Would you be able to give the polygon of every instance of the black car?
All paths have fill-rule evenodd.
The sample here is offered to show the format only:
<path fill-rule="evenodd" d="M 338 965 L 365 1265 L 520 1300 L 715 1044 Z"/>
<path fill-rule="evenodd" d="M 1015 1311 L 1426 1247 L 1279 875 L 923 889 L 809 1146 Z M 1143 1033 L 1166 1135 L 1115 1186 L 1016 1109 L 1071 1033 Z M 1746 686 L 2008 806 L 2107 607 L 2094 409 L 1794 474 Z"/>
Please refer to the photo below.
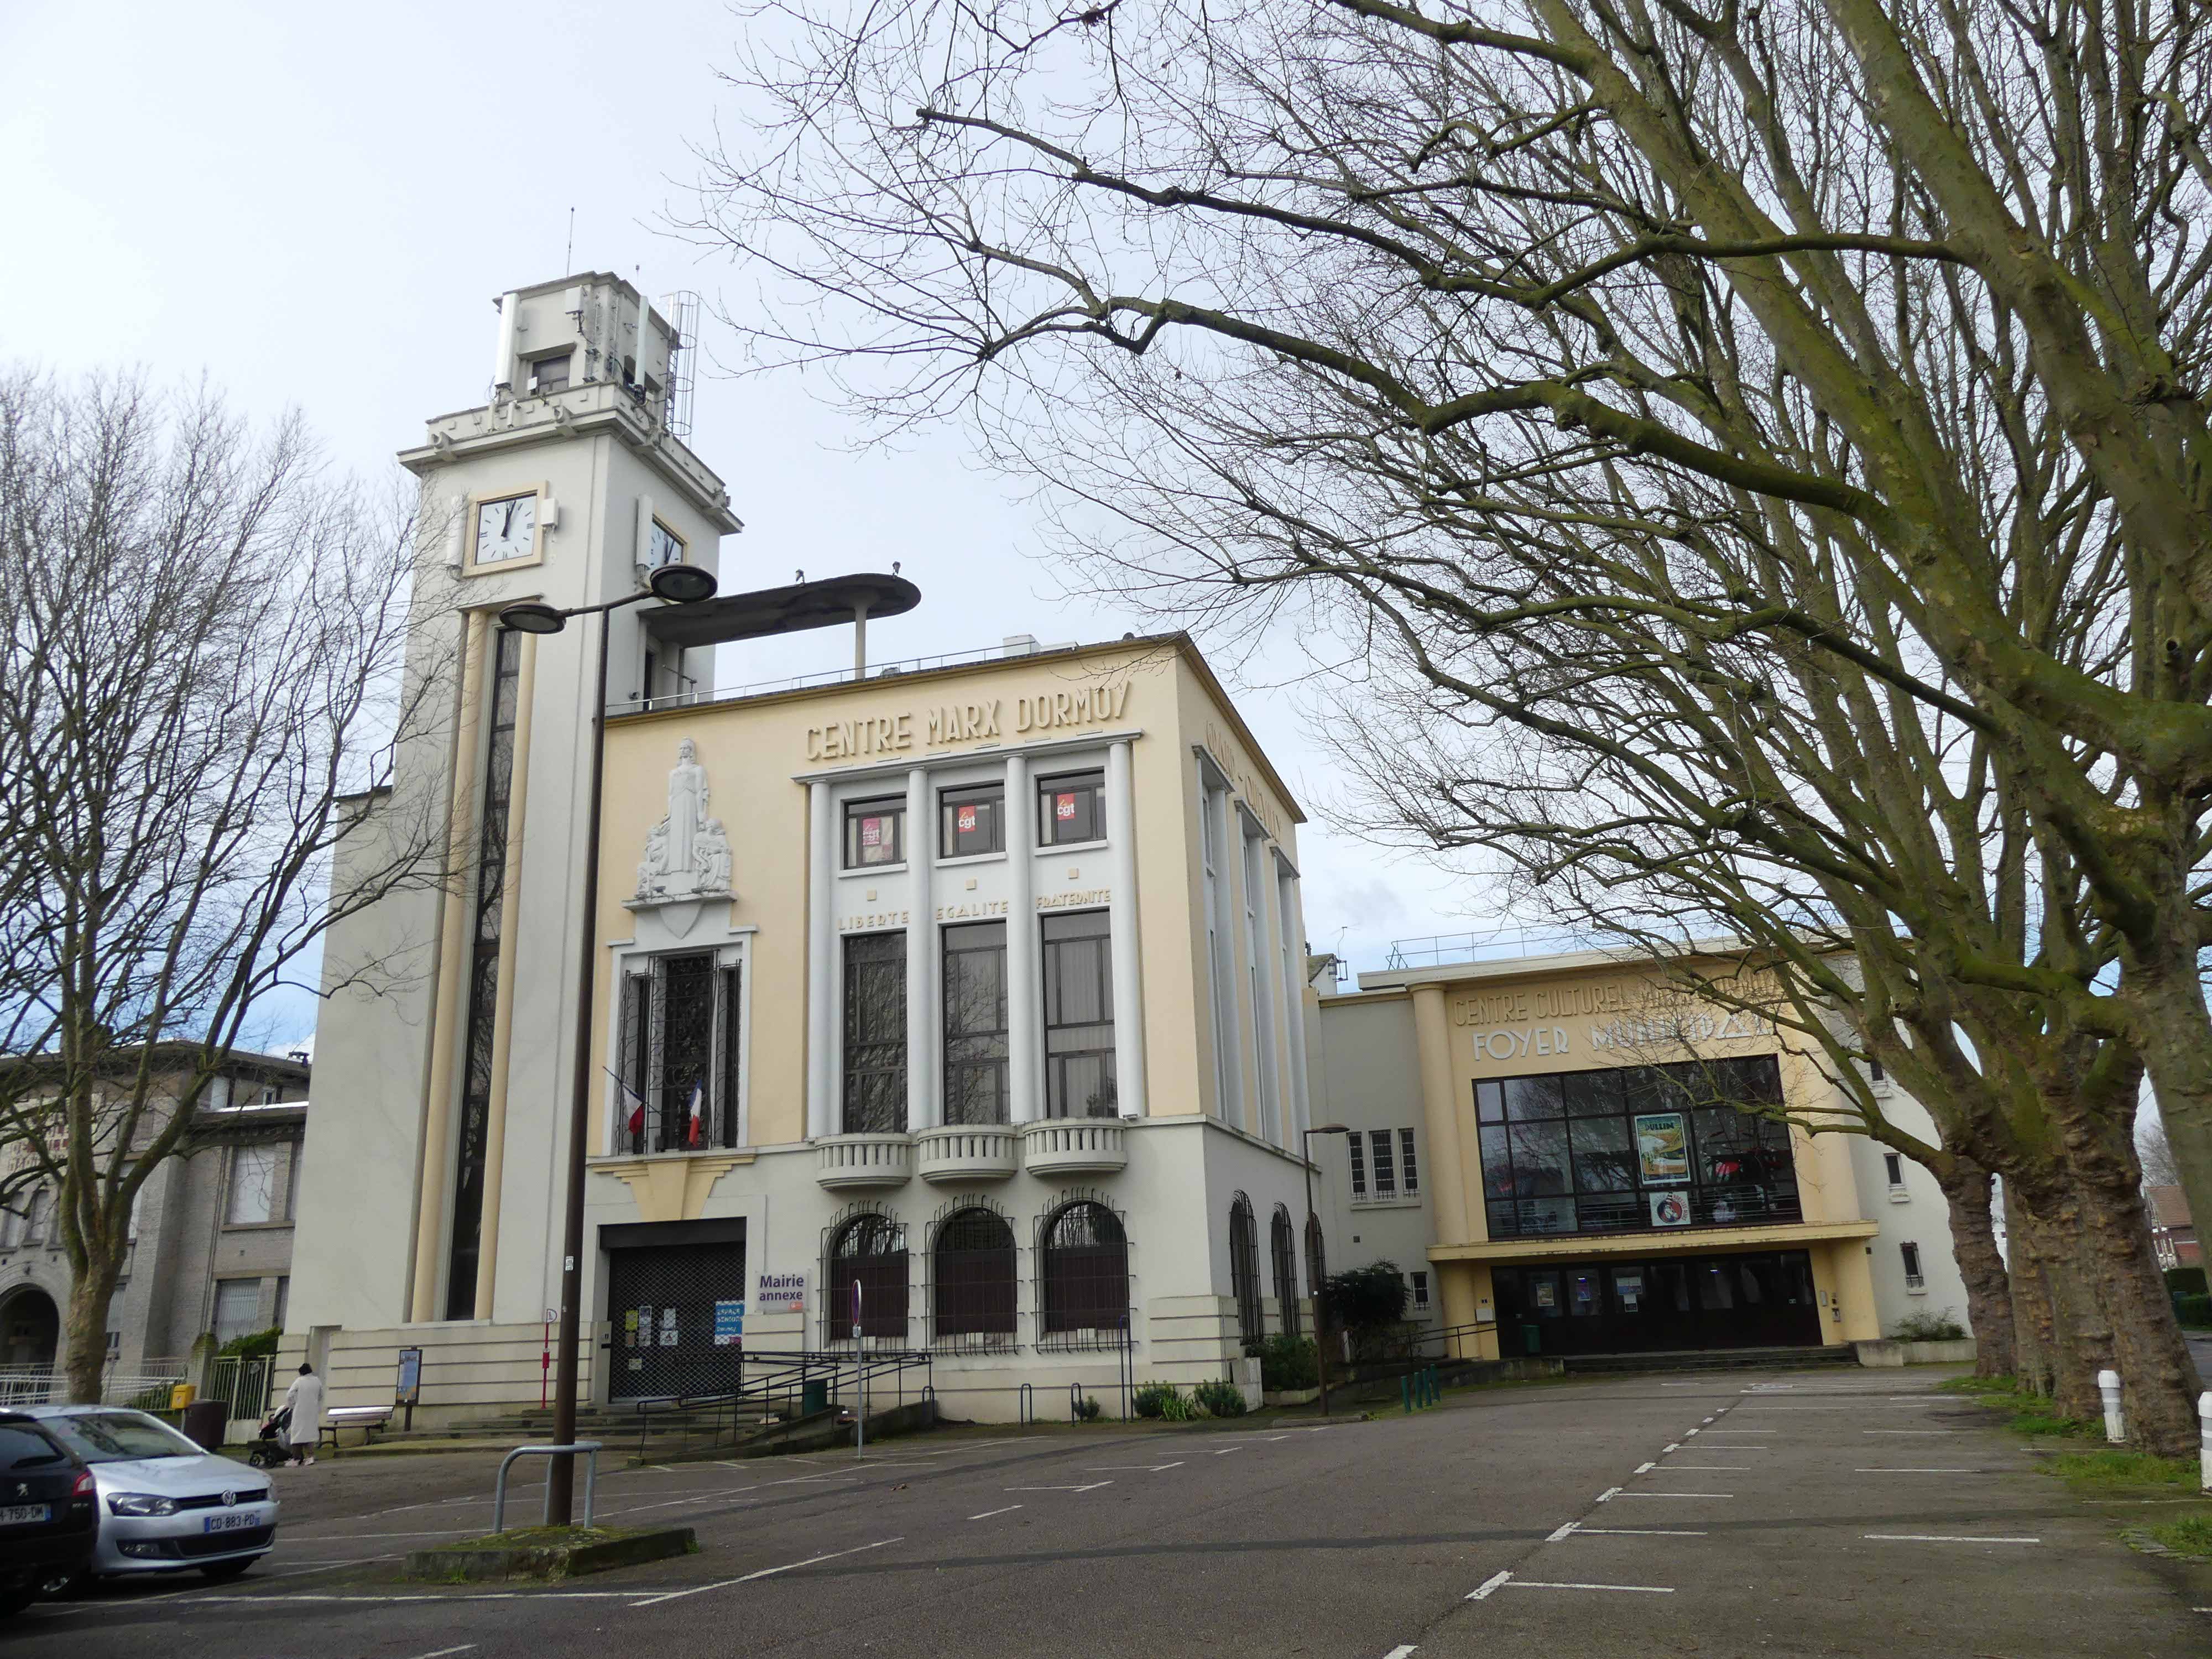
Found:
<path fill-rule="evenodd" d="M 0 1412 L 0 1617 L 16 1614 L 30 1605 L 48 1584 L 72 1579 L 89 1566 L 98 1534 L 95 1480 L 88 1466 L 35 1419 L 15 1413 Z"/>

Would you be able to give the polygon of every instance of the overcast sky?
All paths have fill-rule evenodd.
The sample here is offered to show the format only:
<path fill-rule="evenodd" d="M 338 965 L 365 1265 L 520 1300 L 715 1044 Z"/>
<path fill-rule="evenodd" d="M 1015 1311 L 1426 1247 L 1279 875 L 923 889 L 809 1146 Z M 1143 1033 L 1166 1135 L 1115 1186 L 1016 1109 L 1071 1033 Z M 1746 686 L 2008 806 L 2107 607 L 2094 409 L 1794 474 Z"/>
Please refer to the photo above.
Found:
<path fill-rule="evenodd" d="M 561 276 L 574 208 L 574 270 L 613 269 L 653 295 L 685 287 L 736 304 L 750 284 L 722 256 L 703 255 L 657 228 L 664 209 L 683 209 L 696 168 L 689 153 L 733 95 L 714 79 L 739 25 L 714 3 L 276 5 L 0 3 L 1 353 L 63 372 L 139 365 L 160 382 L 208 375 L 247 411 L 269 417 L 297 404 L 346 468 L 376 474 L 432 415 L 482 401 L 499 291 Z M 701 378 L 692 446 L 726 480 L 748 532 L 723 546 L 725 575 L 749 586 L 902 563 L 926 595 L 918 611 L 870 629 L 874 659 L 975 648 L 1020 631 L 1053 641 L 1118 637 L 1132 619 L 1067 604 L 1035 550 L 1031 512 L 1006 482 L 969 466 L 957 434 L 854 454 L 851 428 L 798 377 L 736 380 Z M 1328 687 L 1255 692 L 1267 670 L 1215 658 L 1243 714 L 1314 820 L 1300 835 L 1310 942 L 1379 967 L 1392 938 L 1462 929 L 1474 896 L 1433 866 L 1382 856 L 1328 823 L 1338 785 L 1307 733 Z M 728 685 L 850 660 L 842 630 L 724 652 L 719 678 Z"/>

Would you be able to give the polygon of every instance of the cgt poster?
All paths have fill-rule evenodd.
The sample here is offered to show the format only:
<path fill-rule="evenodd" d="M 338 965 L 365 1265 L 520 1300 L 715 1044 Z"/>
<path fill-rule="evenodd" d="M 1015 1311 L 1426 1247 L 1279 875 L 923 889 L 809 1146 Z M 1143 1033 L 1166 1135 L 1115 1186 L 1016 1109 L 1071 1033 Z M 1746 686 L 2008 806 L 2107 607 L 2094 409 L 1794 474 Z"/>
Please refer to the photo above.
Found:
<path fill-rule="evenodd" d="M 1641 1181 L 1646 1186 L 1686 1184 L 1691 1174 L 1686 1115 L 1680 1112 L 1640 1114 L 1632 1118 Z"/>

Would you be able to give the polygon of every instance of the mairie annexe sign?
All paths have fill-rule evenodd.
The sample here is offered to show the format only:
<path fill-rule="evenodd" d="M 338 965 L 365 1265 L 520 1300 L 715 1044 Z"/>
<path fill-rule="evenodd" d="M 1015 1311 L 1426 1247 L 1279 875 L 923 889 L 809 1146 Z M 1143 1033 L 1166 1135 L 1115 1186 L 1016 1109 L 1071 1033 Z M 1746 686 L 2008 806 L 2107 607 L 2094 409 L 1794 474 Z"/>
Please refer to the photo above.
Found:
<path fill-rule="evenodd" d="M 862 716 L 807 727 L 807 759 L 817 762 L 860 759 L 963 743 L 987 741 L 1108 723 L 1122 718 L 1133 685 L 1127 676 L 1070 689 L 1037 688 L 1030 694 L 942 703 L 890 715 Z"/>

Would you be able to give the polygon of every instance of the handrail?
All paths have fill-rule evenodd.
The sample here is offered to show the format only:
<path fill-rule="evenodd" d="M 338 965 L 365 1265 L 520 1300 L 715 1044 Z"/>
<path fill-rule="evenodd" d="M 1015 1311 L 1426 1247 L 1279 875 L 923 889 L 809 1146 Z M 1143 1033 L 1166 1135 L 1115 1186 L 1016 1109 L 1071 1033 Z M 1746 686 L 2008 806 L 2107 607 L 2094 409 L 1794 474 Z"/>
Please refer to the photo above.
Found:
<path fill-rule="evenodd" d="M 645 1458 L 655 1413 L 713 1413 L 706 1431 L 710 1446 L 737 1430 L 738 1413 L 749 1401 L 757 1401 L 764 1410 L 773 1411 L 777 1402 L 803 1401 L 806 1383 L 826 1375 L 834 1395 L 849 1372 L 856 1395 L 863 1382 L 887 1375 L 896 1377 L 902 1402 L 904 1372 L 918 1366 L 930 1370 L 933 1384 L 933 1355 L 923 1350 L 872 1351 L 863 1356 L 823 1351 L 753 1352 L 745 1353 L 741 1363 L 746 1374 L 735 1388 L 708 1394 L 645 1398 L 630 1402 L 639 1414 L 638 1457 Z M 688 1451 L 692 1443 L 688 1425 L 679 1451 Z"/>
<path fill-rule="evenodd" d="M 507 1478 L 515 1460 L 526 1455 L 553 1455 L 583 1454 L 586 1459 L 581 1525 L 587 1528 L 592 1524 L 596 1476 L 596 1459 L 603 1443 L 589 1441 L 562 1444 L 524 1445 L 509 1451 L 503 1459 L 495 1479 L 492 1532 L 496 1534 L 504 1531 L 503 1521 Z M 550 1525 L 552 1488 L 550 1479 L 547 1485 L 543 1524 Z"/>

